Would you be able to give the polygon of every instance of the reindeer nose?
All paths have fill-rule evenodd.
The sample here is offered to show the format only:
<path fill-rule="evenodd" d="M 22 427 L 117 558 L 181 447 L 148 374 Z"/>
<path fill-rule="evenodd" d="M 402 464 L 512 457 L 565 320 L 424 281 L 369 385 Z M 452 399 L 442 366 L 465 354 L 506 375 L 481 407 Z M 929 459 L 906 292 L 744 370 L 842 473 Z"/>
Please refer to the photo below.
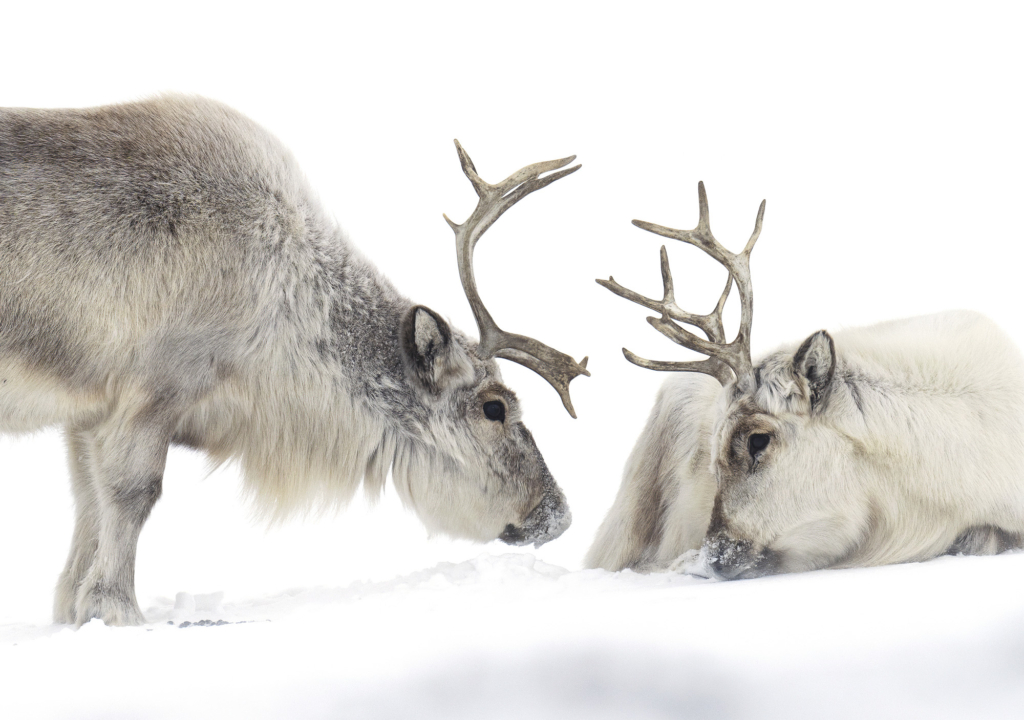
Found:
<path fill-rule="evenodd" d="M 553 498 L 553 502 L 544 519 L 537 526 L 543 529 L 534 540 L 534 548 L 539 547 L 545 543 L 558 538 L 569 528 L 572 522 L 572 515 L 566 499 L 560 490 L 557 490 L 557 496 Z M 546 505 L 543 500 L 541 505 Z M 533 512 L 537 512 L 536 508 Z"/>
<path fill-rule="evenodd" d="M 498 539 L 510 545 L 525 545 L 532 544 L 537 547 L 557 538 L 571 525 L 572 517 L 566 499 L 560 489 L 555 486 L 546 491 L 540 502 L 527 516 L 519 526 L 508 524 Z"/>
<path fill-rule="evenodd" d="M 716 579 L 727 580 L 753 578 L 765 576 L 777 572 L 779 564 L 777 554 L 767 548 L 756 548 L 751 541 L 734 539 L 723 531 L 707 534 L 701 553 L 707 558 L 707 568 Z"/>

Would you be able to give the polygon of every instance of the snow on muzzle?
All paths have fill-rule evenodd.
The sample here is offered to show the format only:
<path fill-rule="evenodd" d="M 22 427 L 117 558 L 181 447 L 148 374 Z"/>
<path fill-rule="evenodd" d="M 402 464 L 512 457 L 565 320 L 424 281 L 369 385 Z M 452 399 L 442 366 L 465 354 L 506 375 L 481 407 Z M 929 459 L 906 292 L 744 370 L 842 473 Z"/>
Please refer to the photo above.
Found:
<path fill-rule="evenodd" d="M 720 530 L 708 534 L 701 549 L 701 555 L 704 559 L 706 568 L 714 578 L 723 580 L 744 579 L 761 577 L 779 572 L 779 555 L 767 547 L 757 549 L 751 541 L 736 539 L 730 536 L 725 532 Z"/>
<path fill-rule="evenodd" d="M 560 488 L 552 482 L 546 490 L 540 502 L 527 516 L 519 526 L 508 524 L 498 539 L 508 544 L 519 546 L 531 544 L 537 547 L 557 538 L 571 525 L 572 517 L 565 497 Z"/>

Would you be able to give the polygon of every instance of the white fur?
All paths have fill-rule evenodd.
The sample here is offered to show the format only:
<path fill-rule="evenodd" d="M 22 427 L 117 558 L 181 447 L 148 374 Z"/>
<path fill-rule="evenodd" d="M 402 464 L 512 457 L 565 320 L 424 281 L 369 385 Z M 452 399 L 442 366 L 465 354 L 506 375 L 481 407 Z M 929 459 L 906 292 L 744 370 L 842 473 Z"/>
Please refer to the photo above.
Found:
<path fill-rule="evenodd" d="M 972 312 L 949 312 L 835 332 L 836 371 L 823 400 L 813 408 L 807 381 L 794 366 L 795 345 L 783 348 L 758 362 L 759 382 L 753 395 L 734 392 L 732 385 L 719 389 L 702 376 L 675 376 L 666 382 L 650 420 L 627 465 L 622 488 L 589 553 L 586 564 L 594 567 L 664 569 L 680 554 L 712 541 L 750 548 L 750 560 L 769 552 L 774 562 L 771 573 L 834 566 L 864 566 L 922 560 L 950 551 L 992 552 L 1024 537 L 1024 361 L 1015 345 L 989 320 Z M 655 512 L 662 531 L 644 547 L 638 547 L 641 530 L 653 520 L 637 511 L 641 497 L 670 474 L 678 489 Z M 769 433 L 772 441 L 755 467 L 746 455 L 746 440 L 752 432 Z M 715 496 L 720 515 L 714 538 L 705 539 L 713 513 L 707 495 Z M 709 462 L 696 468 L 684 460 L 693 447 L 702 447 Z M 978 539 L 968 547 L 957 543 L 971 531 Z"/>

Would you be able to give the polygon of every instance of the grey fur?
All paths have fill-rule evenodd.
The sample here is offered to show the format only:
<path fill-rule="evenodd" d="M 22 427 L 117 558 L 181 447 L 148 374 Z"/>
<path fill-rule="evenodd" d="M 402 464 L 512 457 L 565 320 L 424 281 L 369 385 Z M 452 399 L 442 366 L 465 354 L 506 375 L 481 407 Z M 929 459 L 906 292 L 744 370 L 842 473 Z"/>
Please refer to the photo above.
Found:
<path fill-rule="evenodd" d="M 826 331 L 822 330 L 809 336 L 795 353 L 793 359 L 793 373 L 804 379 L 808 387 L 812 409 L 819 406 L 826 400 L 825 395 L 831 387 L 836 364 L 834 340 Z"/>
<path fill-rule="evenodd" d="M 247 488 L 268 517 L 279 518 L 314 505 L 342 505 L 362 482 L 368 494 L 380 493 L 390 469 L 398 492 L 431 530 L 485 541 L 515 533 L 514 541 L 541 543 L 559 536 L 571 521 L 564 498 L 551 476 L 494 361 L 477 354 L 477 345 L 426 308 L 414 306 L 354 249 L 322 208 L 289 153 L 261 127 L 221 104 L 198 98 L 168 96 L 137 103 L 73 110 L 2 109 L 0 117 L 0 432 L 24 432 L 58 424 L 65 428 L 76 513 L 74 540 L 56 591 L 55 620 L 80 624 L 96 616 L 113 625 L 144 621 L 133 594 L 136 538 L 160 493 L 167 448 L 175 442 L 204 450 L 217 462 L 238 461 Z M 481 404 L 498 399 L 507 406 L 505 422 L 486 420 Z"/>

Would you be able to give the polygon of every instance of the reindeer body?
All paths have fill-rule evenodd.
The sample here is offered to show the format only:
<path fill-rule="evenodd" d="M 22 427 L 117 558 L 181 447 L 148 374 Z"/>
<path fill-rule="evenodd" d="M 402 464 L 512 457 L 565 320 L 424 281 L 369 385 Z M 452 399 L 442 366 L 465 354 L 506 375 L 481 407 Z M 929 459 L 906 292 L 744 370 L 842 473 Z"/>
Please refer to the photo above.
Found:
<path fill-rule="evenodd" d="M 265 129 L 212 100 L 171 96 L 144 102 L 83 110 L 0 110 L 0 432 L 25 432 L 56 424 L 65 427 L 77 514 L 71 552 L 57 588 L 55 615 L 58 622 L 84 622 L 93 616 L 118 625 L 142 622 L 134 594 L 134 554 L 138 534 L 160 491 L 167 446 L 179 443 L 207 451 L 215 461 L 238 460 L 247 489 L 269 516 L 279 517 L 314 503 L 343 504 L 363 482 L 368 493 L 380 493 L 391 469 L 397 490 L 431 530 L 484 541 L 543 542 L 563 532 L 570 519 L 564 499 L 521 420 L 515 395 L 502 384 L 496 362 L 434 312 L 409 302 L 350 245 L 316 199 L 290 154 Z M 500 423 L 480 409 L 481 404 L 501 405 Z"/>
<path fill-rule="evenodd" d="M 661 248 L 662 300 L 646 297 L 610 279 L 597 282 L 618 295 L 659 313 L 649 324 L 676 343 L 707 356 L 703 361 L 649 361 L 623 349 L 627 360 L 644 368 L 681 372 L 665 383 L 651 416 L 629 460 L 619 493 L 586 559 L 588 567 L 641 569 L 693 568 L 689 552 L 698 549 L 706 571 L 726 580 L 827 567 L 867 566 L 929 559 L 945 552 L 990 553 L 1024 545 L 1024 357 L 991 321 L 973 312 L 950 312 L 828 334 L 821 330 L 752 364 L 750 353 L 753 301 L 749 259 L 761 231 L 765 202 L 760 205 L 753 234 L 740 254 L 728 251 L 712 235 L 705 187 L 698 183 L 699 222 L 694 230 L 679 230 L 636 220 L 637 227 L 698 247 L 728 269 L 729 278 L 713 312 L 701 316 L 679 308 L 665 246 Z M 734 283 L 740 292 L 740 328 L 734 340 L 726 340 L 721 313 Z"/>
<path fill-rule="evenodd" d="M 834 336 L 834 373 L 823 393 L 816 399 L 794 361 L 799 348 L 787 346 L 756 363 L 757 389 L 750 395 L 697 374 L 670 377 L 626 467 L 622 488 L 587 557 L 588 567 L 667 569 L 682 553 L 702 547 L 716 574 L 732 578 L 827 567 L 856 567 L 925 560 L 949 552 L 984 554 L 1020 546 L 1024 535 L 1024 359 L 1010 340 L 988 319 L 970 312 L 952 312 L 836 332 Z M 752 430 L 771 430 L 774 455 L 759 460 L 753 473 L 744 440 Z"/>
<path fill-rule="evenodd" d="M 715 402 L 722 387 L 714 379 L 701 375 L 678 374 L 670 376 L 661 387 L 647 423 L 626 463 L 621 484 L 614 503 L 600 527 L 586 558 L 585 567 L 613 570 L 631 569 L 638 571 L 666 570 L 685 551 L 701 547 L 710 518 L 716 489 L 710 451 Z"/>

